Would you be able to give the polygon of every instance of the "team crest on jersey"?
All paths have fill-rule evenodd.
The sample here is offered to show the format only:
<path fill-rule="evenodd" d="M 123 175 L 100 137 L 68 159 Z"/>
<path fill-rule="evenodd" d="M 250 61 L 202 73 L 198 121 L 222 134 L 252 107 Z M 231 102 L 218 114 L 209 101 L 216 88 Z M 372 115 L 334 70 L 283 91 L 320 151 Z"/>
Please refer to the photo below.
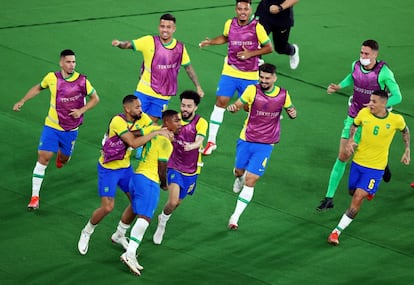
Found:
<path fill-rule="evenodd" d="M 391 126 L 388 122 L 386 125 L 386 129 L 390 129 Z"/>

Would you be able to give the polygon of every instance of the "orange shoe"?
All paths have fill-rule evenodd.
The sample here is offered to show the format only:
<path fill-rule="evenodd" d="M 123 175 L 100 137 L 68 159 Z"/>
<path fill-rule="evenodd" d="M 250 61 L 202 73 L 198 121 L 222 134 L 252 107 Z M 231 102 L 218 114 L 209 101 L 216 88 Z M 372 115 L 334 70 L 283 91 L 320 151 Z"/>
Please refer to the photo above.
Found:
<path fill-rule="evenodd" d="M 61 162 L 60 157 L 60 151 L 58 151 L 56 157 L 56 167 L 58 168 L 62 168 L 64 164 Z"/>
<path fill-rule="evenodd" d="M 339 236 L 338 234 L 335 230 L 335 232 L 333 232 L 329 235 L 328 239 L 328 243 L 335 246 L 338 245 L 339 245 L 339 238 L 338 240 Z"/>
<path fill-rule="evenodd" d="M 214 143 L 210 141 L 208 141 L 204 149 L 202 150 L 202 154 L 204 155 L 208 155 L 212 154 L 213 151 L 217 149 L 217 145 Z"/>
<path fill-rule="evenodd" d="M 27 207 L 29 211 L 30 210 L 37 210 L 39 207 L 39 197 L 37 196 L 32 196 L 30 201 Z"/>
<path fill-rule="evenodd" d="M 375 195 L 371 194 L 367 194 L 369 195 L 365 198 L 369 201 L 372 201 L 370 200 L 374 199 Z"/>
<path fill-rule="evenodd" d="M 414 187 L 414 183 L 413 181 L 410 185 L 413 189 Z"/>

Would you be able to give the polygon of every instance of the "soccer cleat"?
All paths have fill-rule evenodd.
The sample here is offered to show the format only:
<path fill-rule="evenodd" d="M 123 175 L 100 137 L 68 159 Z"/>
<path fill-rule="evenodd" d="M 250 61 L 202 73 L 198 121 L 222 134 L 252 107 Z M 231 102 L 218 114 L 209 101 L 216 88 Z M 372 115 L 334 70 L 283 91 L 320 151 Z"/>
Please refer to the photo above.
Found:
<path fill-rule="evenodd" d="M 213 151 L 217 149 L 217 145 L 214 143 L 210 141 L 209 140 L 206 145 L 202 152 L 203 155 L 210 155 Z"/>
<path fill-rule="evenodd" d="M 129 241 L 128 242 L 128 238 L 115 232 L 111 237 L 112 242 L 120 245 L 126 250 L 127 250 Z"/>
<path fill-rule="evenodd" d="M 316 209 L 317 211 L 321 211 L 329 209 L 334 208 L 333 198 L 331 198 L 325 197 L 321 202 L 321 203 Z"/>
<path fill-rule="evenodd" d="M 387 183 L 391 180 L 391 177 L 392 175 L 388 165 L 388 163 L 385 169 L 384 168 L 383 181 Z"/>
<path fill-rule="evenodd" d="M 373 194 L 368 194 L 366 198 L 369 202 L 370 201 L 373 199 L 374 199 L 375 195 Z"/>
<path fill-rule="evenodd" d="M 30 210 L 37 210 L 39 207 L 39 196 L 32 196 L 30 201 L 27 207 L 29 211 Z"/>
<path fill-rule="evenodd" d="M 244 185 L 245 181 L 245 174 L 241 175 L 243 176 L 237 177 L 236 176 L 233 186 L 233 192 L 235 193 L 239 193 L 242 189 Z"/>
<path fill-rule="evenodd" d="M 295 49 L 295 53 L 293 55 L 289 56 L 290 60 L 290 68 L 294 70 L 295 69 L 298 67 L 300 61 L 299 54 L 299 47 L 295 44 L 293 44 L 293 45 Z"/>
<path fill-rule="evenodd" d="M 142 275 L 141 274 L 140 270 L 144 269 L 143 268 L 138 262 L 135 256 L 131 256 L 126 253 L 128 252 L 124 252 L 120 257 L 120 259 L 123 263 L 127 265 L 131 271 L 133 273 L 138 276 Z"/>
<path fill-rule="evenodd" d="M 410 185 L 413 189 L 414 187 L 414 183 L 413 181 Z"/>
<path fill-rule="evenodd" d="M 237 230 L 238 228 L 237 219 L 232 215 L 229 220 L 228 227 L 228 229 L 233 230 Z"/>
<path fill-rule="evenodd" d="M 87 232 L 83 229 L 81 232 L 80 238 L 78 242 L 78 249 L 80 253 L 81 254 L 85 256 L 88 250 L 89 242 L 91 235 L 91 234 Z"/>
<path fill-rule="evenodd" d="M 159 245 L 162 243 L 164 232 L 165 234 L 165 225 L 161 225 L 160 220 L 160 216 L 162 215 L 159 215 L 158 218 L 158 223 L 157 228 L 153 236 L 153 243 Z"/>
<path fill-rule="evenodd" d="M 58 168 L 62 168 L 63 166 L 63 164 L 60 159 L 60 151 L 58 151 L 56 157 L 56 167 Z"/>
<path fill-rule="evenodd" d="M 339 245 L 339 238 L 338 240 L 339 236 L 338 234 L 335 230 L 335 232 L 333 232 L 329 235 L 328 239 L 328 243 L 335 246 L 338 245 Z"/>

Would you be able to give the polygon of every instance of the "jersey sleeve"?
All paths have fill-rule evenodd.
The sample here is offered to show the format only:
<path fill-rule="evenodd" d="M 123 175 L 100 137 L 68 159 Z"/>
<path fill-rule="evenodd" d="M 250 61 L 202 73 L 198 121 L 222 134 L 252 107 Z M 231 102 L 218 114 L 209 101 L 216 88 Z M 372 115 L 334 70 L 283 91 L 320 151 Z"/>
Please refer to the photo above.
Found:
<path fill-rule="evenodd" d="M 92 95 L 95 91 L 95 90 L 91 84 L 89 80 L 86 80 L 86 84 L 87 96 L 88 96 Z"/>
<path fill-rule="evenodd" d="M 49 72 L 42 80 L 40 84 L 40 87 L 43 89 L 45 89 L 49 87 L 51 82 L 54 81 L 56 81 L 56 77 L 54 73 L 53 72 Z"/>
<path fill-rule="evenodd" d="M 383 84 L 382 89 L 389 89 L 387 90 L 391 93 L 390 95 L 387 103 L 387 107 L 396 105 L 397 104 L 401 103 L 402 99 L 402 95 L 399 86 L 396 81 L 393 73 L 389 68 L 387 65 L 384 65 L 379 74 L 379 82 Z"/>
<path fill-rule="evenodd" d="M 161 136 L 157 136 L 158 148 L 158 155 L 159 153 L 158 160 L 161 161 L 168 161 L 169 158 L 173 150 L 173 147 L 170 141 L 166 138 Z"/>
<path fill-rule="evenodd" d="M 265 45 L 270 42 L 270 40 L 263 26 L 259 23 L 256 26 L 256 31 L 259 42 L 261 45 Z"/>
<path fill-rule="evenodd" d="M 184 45 L 182 58 L 181 65 L 184 66 L 188 66 L 191 62 L 189 55 L 185 46 Z"/>
<path fill-rule="evenodd" d="M 245 90 L 241 96 L 240 99 L 243 104 L 246 104 L 251 105 L 253 102 L 255 98 L 256 92 L 256 86 L 254 85 L 249 85 Z"/>
<path fill-rule="evenodd" d="M 144 36 L 137 39 L 131 41 L 132 46 L 134 51 L 143 51 L 146 47 L 147 49 L 148 45 L 152 40 L 152 36 L 148 35 L 149 36 Z"/>
<path fill-rule="evenodd" d="M 292 103 L 291 98 L 288 92 L 286 90 L 286 96 L 285 103 L 283 107 L 286 109 L 292 107 Z"/>
<path fill-rule="evenodd" d="M 110 133 L 109 131 L 109 136 L 111 137 L 115 135 L 116 135 L 120 136 L 129 131 L 128 128 L 127 124 L 124 119 L 119 116 L 115 116 L 111 121 L 109 127 Z"/>
<path fill-rule="evenodd" d="M 228 20 L 227 20 L 224 26 L 223 35 L 223 36 L 228 37 L 230 29 L 231 23 L 232 20 L 230 19 Z"/>
<path fill-rule="evenodd" d="M 204 118 L 200 118 L 196 125 L 197 135 L 201 136 L 206 137 L 208 127 L 208 123 Z"/>

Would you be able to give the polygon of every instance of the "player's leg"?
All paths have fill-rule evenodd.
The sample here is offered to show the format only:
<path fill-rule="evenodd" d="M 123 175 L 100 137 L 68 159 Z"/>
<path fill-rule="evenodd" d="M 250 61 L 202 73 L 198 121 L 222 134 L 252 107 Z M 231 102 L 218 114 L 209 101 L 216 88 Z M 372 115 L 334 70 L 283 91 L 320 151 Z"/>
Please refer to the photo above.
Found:
<path fill-rule="evenodd" d="M 68 131 L 57 131 L 58 130 L 55 131 L 58 137 L 58 143 L 59 148 L 56 155 L 56 166 L 57 168 L 61 168 L 69 161 L 74 149 L 76 140 L 78 136 L 78 130 L 72 131 L 66 132 Z"/>
<path fill-rule="evenodd" d="M 202 153 L 204 155 L 209 155 L 217 148 L 216 141 L 217 135 L 224 118 L 224 114 L 227 106 L 236 91 L 236 83 L 235 78 L 225 75 L 221 75 L 216 94 L 216 102 L 214 106 L 213 110 L 210 116 L 208 140 L 206 145 Z"/>

